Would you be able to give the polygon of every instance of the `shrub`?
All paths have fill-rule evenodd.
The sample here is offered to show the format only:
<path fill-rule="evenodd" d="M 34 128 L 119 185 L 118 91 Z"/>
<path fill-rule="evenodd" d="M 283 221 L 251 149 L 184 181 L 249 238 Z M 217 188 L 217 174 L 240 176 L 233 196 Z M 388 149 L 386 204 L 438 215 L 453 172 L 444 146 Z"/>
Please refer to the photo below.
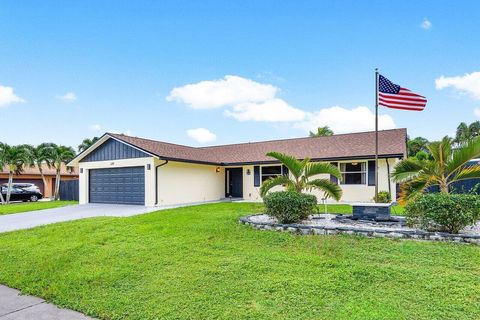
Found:
<path fill-rule="evenodd" d="M 264 203 L 266 207 L 266 214 L 275 217 L 281 223 L 293 223 L 298 222 L 307 218 L 309 214 L 313 213 L 317 207 L 317 198 L 313 195 L 294 192 L 283 191 L 279 192 L 274 192 L 267 194 L 264 198 Z"/>
<path fill-rule="evenodd" d="M 432 193 L 420 196 L 409 203 L 406 207 L 405 213 L 407 217 L 407 222 L 410 226 L 414 226 L 431 231 L 446 231 L 450 233 L 457 233 L 466 226 L 473 225 L 480 217 L 480 197 L 475 195 L 463 194 L 454 194 Z"/>
<path fill-rule="evenodd" d="M 391 194 L 387 191 L 380 191 L 379 193 L 378 191 L 377 199 L 375 199 L 373 200 L 377 203 L 390 203 L 391 201 Z"/>

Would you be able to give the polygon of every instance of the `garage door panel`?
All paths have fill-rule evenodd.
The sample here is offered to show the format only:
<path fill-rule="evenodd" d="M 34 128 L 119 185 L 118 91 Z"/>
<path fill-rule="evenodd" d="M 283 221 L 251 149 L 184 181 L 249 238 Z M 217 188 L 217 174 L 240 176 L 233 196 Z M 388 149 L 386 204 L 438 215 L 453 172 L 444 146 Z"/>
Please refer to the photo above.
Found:
<path fill-rule="evenodd" d="M 90 171 L 90 203 L 107 203 L 130 204 L 145 204 L 145 176 L 144 167 L 129 167 L 125 168 L 91 169 Z"/>

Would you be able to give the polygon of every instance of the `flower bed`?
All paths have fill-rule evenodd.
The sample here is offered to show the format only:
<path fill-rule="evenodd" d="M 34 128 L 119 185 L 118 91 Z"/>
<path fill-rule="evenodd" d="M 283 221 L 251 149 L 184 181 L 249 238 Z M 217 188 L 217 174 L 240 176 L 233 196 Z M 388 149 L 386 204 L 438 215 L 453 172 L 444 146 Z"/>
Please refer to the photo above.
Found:
<path fill-rule="evenodd" d="M 453 234 L 441 232 L 430 232 L 411 228 L 398 224 L 391 225 L 379 224 L 369 221 L 365 221 L 359 220 L 354 223 L 348 223 L 344 221 L 336 221 L 337 215 L 326 214 L 311 216 L 306 220 L 301 223 L 289 224 L 283 224 L 279 223 L 273 218 L 265 214 L 258 214 L 240 218 L 239 222 L 261 230 L 271 230 L 287 232 L 304 235 L 330 235 L 345 234 L 365 236 L 370 237 L 391 238 L 424 240 L 437 241 L 450 241 L 480 245 L 480 222 L 473 227 L 464 229 L 460 234 Z"/>

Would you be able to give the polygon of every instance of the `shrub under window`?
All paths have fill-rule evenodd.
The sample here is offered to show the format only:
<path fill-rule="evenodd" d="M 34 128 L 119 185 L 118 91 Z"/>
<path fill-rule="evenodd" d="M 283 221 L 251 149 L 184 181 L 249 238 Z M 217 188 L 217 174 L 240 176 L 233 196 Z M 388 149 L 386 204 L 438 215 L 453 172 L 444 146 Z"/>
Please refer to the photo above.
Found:
<path fill-rule="evenodd" d="M 294 192 L 280 191 L 282 192 L 274 192 L 267 194 L 264 198 L 264 202 L 266 209 L 266 214 L 275 217 L 281 223 L 295 223 L 308 218 L 308 215 L 314 213 L 317 207 L 317 198 L 313 195 Z"/>
<path fill-rule="evenodd" d="M 465 227 L 475 224 L 480 217 L 480 196 L 464 194 L 454 194 L 433 193 L 423 195 L 414 200 L 407 205 L 405 213 L 407 217 L 407 223 L 411 226 L 416 226 L 429 231 L 445 231 L 451 233 L 457 233 Z"/>

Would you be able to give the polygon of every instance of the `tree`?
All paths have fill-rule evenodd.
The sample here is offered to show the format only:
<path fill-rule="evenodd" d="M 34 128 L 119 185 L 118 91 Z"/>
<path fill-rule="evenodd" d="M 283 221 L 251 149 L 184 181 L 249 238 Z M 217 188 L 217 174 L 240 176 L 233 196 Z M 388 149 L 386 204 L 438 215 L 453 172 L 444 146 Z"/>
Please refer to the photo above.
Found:
<path fill-rule="evenodd" d="M 49 155 L 52 167 L 54 167 L 56 171 L 56 177 L 54 195 L 54 200 L 59 200 L 59 192 L 61 175 L 61 171 L 62 165 L 65 165 L 75 157 L 75 152 L 73 148 L 61 145 L 59 146 L 55 144 L 50 144 L 49 149 Z"/>
<path fill-rule="evenodd" d="M 418 152 L 423 151 L 427 153 L 428 153 L 428 149 L 427 146 L 429 142 L 426 138 L 421 137 L 417 137 L 413 139 L 407 138 L 407 146 L 408 156 L 411 157 L 415 157 Z"/>
<path fill-rule="evenodd" d="M 12 189 L 13 179 L 13 174 L 19 174 L 23 171 L 24 165 L 30 163 L 31 159 L 31 154 L 28 148 L 24 146 L 11 146 L 3 142 L 0 146 L 0 155 L 2 166 L 7 167 L 9 174 L 8 182 L 7 187 L 7 192 L 5 202 L 9 204 Z"/>
<path fill-rule="evenodd" d="M 456 130 L 456 134 L 454 140 L 455 144 L 460 144 L 469 140 L 476 137 L 480 136 L 480 121 L 477 121 L 473 122 L 469 125 L 463 122 L 460 123 Z"/>
<path fill-rule="evenodd" d="M 51 169 L 52 165 L 52 159 L 51 155 L 52 151 L 53 143 L 43 143 L 35 147 L 28 145 L 23 146 L 30 150 L 31 156 L 29 163 L 30 168 L 36 165 L 38 169 L 42 179 L 44 187 L 47 187 L 47 182 L 43 170 L 45 166 Z"/>
<path fill-rule="evenodd" d="M 480 156 L 480 137 L 469 140 L 453 148 L 451 138 L 445 136 L 441 141 L 431 142 L 427 146 L 432 159 L 420 160 L 413 158 L 409 158 L 398 163 L 395 167 L 392 173 L 392 177 L 395 182 L 402 183 L 399 202 L 404 203 L 423 192 L 429 187 L 434 185 L 438 185 L 441 193 L 449 193 L 449 185 L 456 181 L 476 178 L 480 178 L 480 165 L 472 166 L 465 166 L 469 161 Z"/>
<path fill-rule="evenodd" d="M 290 175 L 283 175 L 271 178 L 263 182 L 259 192 L 263 198 L 273 186 L 283 185 L 289 191 L 301 192 L 306 191 L 310 191 L 313 189 L 318 189 L 324 192 L 327 197 L 331 197 L 338 201 L 341 197 L 342 193 L 341 187 L 327 179 L 324 178 L 310 179 L 314 176 L 321 174 L 327 174 L 335 176 L 339 181 L 341 178 L 341 174 L 337 167 L 328 163 L 320 162 L 311 162 L 309 157 L 301 161 L 292 156 L 277 152 L 269 152 L 266 155 L 276 159 L 288 168 Z"/>
<path fill-rule="evenodd" d="M 309 132 L 309 136 L 312 137 L 333 136 L 332 135 L 335 133 L 327 126 L 323 126 L 325 127 L 318 127 L 316 133 L 311 131 Z"/>
<path fill-rule="evenodd" d="M 100 139 L 98 138 L 100 137 L 94 137 L 91 139 L 87 138 L 82 141 L 82 142 L 78 147 L 79 154 L 81 152 L 82 152 L 87 149 L 91 146 Z"/>

